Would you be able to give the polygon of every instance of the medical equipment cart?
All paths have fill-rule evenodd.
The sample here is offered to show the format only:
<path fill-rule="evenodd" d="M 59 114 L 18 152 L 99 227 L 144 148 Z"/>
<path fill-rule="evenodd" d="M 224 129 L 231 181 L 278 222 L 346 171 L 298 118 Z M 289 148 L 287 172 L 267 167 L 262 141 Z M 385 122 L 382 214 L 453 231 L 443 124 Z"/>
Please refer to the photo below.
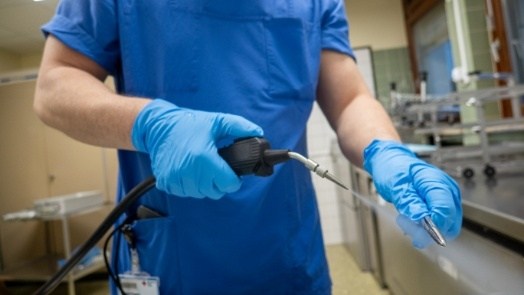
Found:
<path fill-rule="evenodd" d="M 405 112 L 421 120 L 417 122 L 418 128 L 414 129 L 416 135 L 432 136 L 437 149 L 432 155 L 432 162 L 444 169 L 452 175 L 460 177 L 471 178 L 475 175 L 475 171 L 481 170 L 487 177 L 492 177 L 499 172 L 512 172 L 524 168 L 524 141 L 512 138 L 496 143 L 490 140 L 489 136 L 499 133 L 512 134 L 524 132 L 524 120 L 521 113 L 521 101 L 524 96 L 524 85 L 515 85 L 517 86 L 498 87 L 472 91 L 453 93 L 442 96 L 436 96 L 419 103 L 414 103 L 406 107 Z M 439 110 L 447 106 L 459 106 L 463 108 L 475 108 L 476 121 L 468 123 L 443 123 L 437 119 Z M 514 110 L 512 117 L 490 120 L 486 117 L 485 104 L 496 102 L 504 99 L 510 99 Z M 442 145 L 444 137 L 463 136 L 469 134 L 477 134 L 479 138 L 479 143 L 474 145 L 454 146 L 448 147 Z"/>
<path fill-rule="evenodd" d="M 63 256 L 51 252 L 30 262 L 18 266 L 0 271 L 0 281 L 27 281 L 42 282 L 47 280 L 59 269 L 58 262 L 61 259 L 70 257 L 73 250 L 71 245 L 70 226 L 70 218 L 90 214 L 102 209 L 105 205 L 103 199 L 99 193 L 95 192 L 81 192 L 71 195 L 76 198 L 69 198 L 78 200 L 79 194 L 90 197 L 89 200 L 95 200 L 82 203 L 78 202 L 74 203 L 61 203 L 57 202 L 51 203 L 39 202 L 35 201 L 35 210 L 27 210 L 5 214 L 4 217 L 4 223 L 17 221 L 22 222 L 29 222 L 40 221 L 45 223 L 46 230 L 50 227 L 52 222 L 57 221 L 61 223 L 62 239 L 64 252 Z M 91 260 L 88 264 L 77 267 L 74 271 L 69 274 L 65 280 L 68 285 L 68 295 L 75 295 L 75 281 L 88 275 L 105 268 L 101 255 Z M 45 239 L 42 243 L 50 244 L 50 238 L 47 233 Z M 46 213 L 35 213 L 39 209 Z M 43 207 L 43 204 L 49 206 Z"/>

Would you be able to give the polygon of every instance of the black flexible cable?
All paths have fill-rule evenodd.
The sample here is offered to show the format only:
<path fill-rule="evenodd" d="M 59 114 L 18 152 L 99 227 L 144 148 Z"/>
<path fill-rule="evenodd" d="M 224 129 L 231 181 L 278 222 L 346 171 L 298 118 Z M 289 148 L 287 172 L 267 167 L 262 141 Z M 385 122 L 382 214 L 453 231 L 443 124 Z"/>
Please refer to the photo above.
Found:
<path fill-rule="evenodd" d="M 67 261 L 58 272 L 36 291 L 33 295 L 48 295 L 57 287 L 64 278 L 89 251 L 93 247 L 102 239 L 105 234 L 125 211 L 140 197 L 154 186 L 156 182 L 154 178 L 152 177 L 145 180 L 133 188 L 122 200 L 109 214 L 91 236 Z"/>
<path fill-rule="evenodd" d="M 114 268 L 113 270 L 116 275 L 116 279 L 118 284 L 121 286 L 120 280 L 118 276 L 119 272 L 118 265 L 119 262 L 118 261 L 119 255 L 113 255 L 112 257 L 111 255 L 112 264 Z M 120 249 L 120 244 L 122 237 L 123 236 L 115 236 L 116 241 L 115 242 L 113 245 L 114 249 Z M 126 223 L 123 223 L 120 228 L 120 230 L 121 230 Z M 113 252 L 116 254 L 117 254 L 117 252 Z"/>
<path fill-rule="evenodd" d="M 118 231 L 119 226 L 115 228 L 114 228 L 112 232 L 109 234 L 104 243 L 103 248 L 103 256 L 105 265 L 111 280 L 112 280 L 119 289 L 121 289 L 117 282 L 115 274 L 113 272 L 107 256 L 108 246 L 112 236 Z"/>
<path fill-rule="evenodd" d="M 119 290 L 121 293 L 121 295 L 126 295 L 126 294 L 121 285 L 120 281 L 118 277 L 118 273 L 117 271 L 112 269 L 107 256 L 109 242 L 114 235 L 120 231 L 127 222 L 123 222 L 123 223 L 119 225 L 109 234 L 104 243 L 103 248 L 103 256 L 105 265 L 111 279 L 115 285 Z M 115 261 L 114 258 L 113 261 Z M 115 267 L 116 269 L 116 264 Z"/>

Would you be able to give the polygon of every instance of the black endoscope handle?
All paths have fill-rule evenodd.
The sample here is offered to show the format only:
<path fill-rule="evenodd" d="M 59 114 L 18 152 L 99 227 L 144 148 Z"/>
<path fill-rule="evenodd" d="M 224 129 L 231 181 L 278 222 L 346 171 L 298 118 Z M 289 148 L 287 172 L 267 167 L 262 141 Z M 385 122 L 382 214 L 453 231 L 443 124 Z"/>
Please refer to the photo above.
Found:
<path fill-rule="evenodd" d="M 264 161 L 264 152 L 270 149 L 270 145 L 268 141 L 261 137 L 252 137 L 250 138 L 245 138 L 237 140 L 232 144 L 218 150 L 219 155 L 223 157 L 225 161 L 229 164 L 235 173 L 240 176 L 245 175 L 254 174 L 258 176 L 270 176 L 273 172 L 273 166 Z"/>

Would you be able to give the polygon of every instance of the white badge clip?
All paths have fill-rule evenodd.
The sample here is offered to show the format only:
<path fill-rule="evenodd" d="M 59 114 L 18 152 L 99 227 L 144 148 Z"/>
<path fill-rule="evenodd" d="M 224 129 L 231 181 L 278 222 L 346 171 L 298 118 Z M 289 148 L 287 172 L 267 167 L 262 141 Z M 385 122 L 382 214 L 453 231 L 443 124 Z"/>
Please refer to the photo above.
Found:
<path fill-rule="evenodd" d="M 160 281 L 159 277 L 150 276 L 148 273 L 141 271 L 140 266 L 138 252 L 134 245 L 134 238 L 129 227 L 124 227 L 123 230 L 125 236 L 130 246 L 131 262 L 131 270 L 123 274 L 119 274 L 120 285 L 125 295 L 159 295 L 159 289 Z M 123 295 L 119 289 L 119 295 Z"/>
<path fill-rule="evenodd" d="M 159 295 L 159 286 L 160 282 L 158 277 L 154 277 L 150 276 L 145 273 L 137 274 L 125 273 L 127 274 L 120 274 L 119 276 L 122 289 L 127 295 Z M 119 294 L 122 295 L 120 292 L 119 290 Z"/>

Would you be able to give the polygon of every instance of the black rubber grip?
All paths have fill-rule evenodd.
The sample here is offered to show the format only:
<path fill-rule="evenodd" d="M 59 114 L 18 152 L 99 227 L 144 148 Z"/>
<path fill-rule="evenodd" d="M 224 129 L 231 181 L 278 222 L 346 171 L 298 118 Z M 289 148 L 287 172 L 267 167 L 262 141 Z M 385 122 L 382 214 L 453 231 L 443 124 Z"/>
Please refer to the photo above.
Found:
<path fill-rule="evenodd" d="M 239 139 L 230 145 L 220 149 L 218 152 L 231 167 L 238 176 L 245 175 L 254 174 L 258 176 L 270 176 L 273 172 L 273 166 L 264 162 L 264 152 L 270 148 L 270 144 L 266 139 L 259 137 L 250 137 L 252 138 Z"/>

